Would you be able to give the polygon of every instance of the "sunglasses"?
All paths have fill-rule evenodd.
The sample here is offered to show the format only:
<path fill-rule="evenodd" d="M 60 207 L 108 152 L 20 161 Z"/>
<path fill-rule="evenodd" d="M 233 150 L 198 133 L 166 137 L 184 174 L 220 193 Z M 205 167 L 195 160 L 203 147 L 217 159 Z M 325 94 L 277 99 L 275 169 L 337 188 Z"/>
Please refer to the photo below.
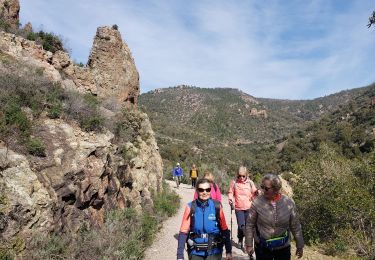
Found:
<path fill-rule="evenodd" d="M 246 178 L 246 175 L 238 175 L 237 178 Z"/>
<path fill-rule="evenodd" d="M 207 192 L 207 193 L 211 191 L 211 188 L 209 188 L 205 189 L 201 188 L 196 189 L 198 190 L 198 192 L 202 193 L 203 192 Z"/>
<path fill-rule="evenodd" d="M 262 187 L 260 188 L 266 191 L 268 191 L 273 188 L 271 187 L 267 187 L 263 185 L 259 186 Z"/>

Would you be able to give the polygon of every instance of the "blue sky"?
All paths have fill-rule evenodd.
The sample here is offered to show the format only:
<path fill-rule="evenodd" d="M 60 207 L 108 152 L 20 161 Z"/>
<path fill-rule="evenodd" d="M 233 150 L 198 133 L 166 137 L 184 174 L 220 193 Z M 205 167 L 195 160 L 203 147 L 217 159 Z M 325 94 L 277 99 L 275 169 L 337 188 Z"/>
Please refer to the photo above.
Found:
<path fill-rule="evenodd" d="M 267 0 L 236 0 L 165 0 L 150 1 L 142 0 L 53 0 L 20 0 L 21 6 L 20 20 L 23 25 L 30 20 L 35 30 L 42 29 L 62 36 L 70 50 L 72 58 L 78 62 L 86 63 L 97 26 L 118 24 L 123 40 L 130 46 L 141 80 L 141 92 L 145 92 L 158 88 L 183 84 L 201 87 L 226 87 L 237 88 L 256 97 L 299 99 L 309 99 L 324 96 L 347 89 L 364 86 L 375 82 L 375 28 L 367 29 L 368 18 L 375 9 L 375 2 L 371 0 L 281 0 L 277 1 Z"/>

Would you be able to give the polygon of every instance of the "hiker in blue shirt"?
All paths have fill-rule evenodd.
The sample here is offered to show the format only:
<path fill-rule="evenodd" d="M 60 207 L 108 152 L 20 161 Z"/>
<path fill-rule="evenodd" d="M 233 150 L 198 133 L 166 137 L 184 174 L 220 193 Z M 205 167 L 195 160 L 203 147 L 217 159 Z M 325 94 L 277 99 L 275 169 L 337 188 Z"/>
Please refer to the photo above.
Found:
<path fill-rule="evenodd" d="M 182 177 L 184 174 L 183 170 L 180 166 L 180 163 L 178 163 L 177 162 L 176 167 L 174 167 L 172 171 L 173 179 L 175 179 L 177 187 L 178 189 L 179 187 L 179 185 L 182 179 Z"/>

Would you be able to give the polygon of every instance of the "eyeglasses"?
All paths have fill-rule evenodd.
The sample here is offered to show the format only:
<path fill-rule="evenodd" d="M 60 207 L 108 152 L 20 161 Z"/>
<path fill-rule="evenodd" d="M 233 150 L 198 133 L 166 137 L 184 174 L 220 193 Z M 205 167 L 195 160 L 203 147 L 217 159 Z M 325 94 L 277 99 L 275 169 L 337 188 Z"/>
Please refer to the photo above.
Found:
<path fill-rule="evenodd" d="M 207 192 L 207 193 L 211 191 L 211 188 L 209 188 L 205 189 L 201 188 L 196 189 L 198 190 L 198 192 L 202 193 L 203 192 Z"/>
<path fill-rule="evenodd" d="M 246 178 L 246 175 L 238 175 L 237 178 Z"/>
<path fill-rule="evenodd" d="M 260 188 L 266 191 L 268 191 L 273 188 L 271 187 L 267 187 L 263 185 L 259 186 L 262 187 Z"/>

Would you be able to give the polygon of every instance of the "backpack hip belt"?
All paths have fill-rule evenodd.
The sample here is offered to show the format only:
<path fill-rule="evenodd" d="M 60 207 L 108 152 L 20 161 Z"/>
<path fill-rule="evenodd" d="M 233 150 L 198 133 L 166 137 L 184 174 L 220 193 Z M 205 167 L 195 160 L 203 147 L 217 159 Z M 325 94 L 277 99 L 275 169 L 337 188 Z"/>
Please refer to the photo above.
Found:
<path fill-rule="evenodd" d="M 205 251 L 210 250 L 214 248 L 220 248 L 223 244 L 222 236 L 219 234 L 206 234 L 208 233 L 200 234 L 190 233 L 188 239 L 188 244 L 192 250 L 193 249 L 194 249 L 198 251 Z M 207 238 L 209 242 L 206 242 L 198 243 L 193 240 L 197 238 Z"/>

